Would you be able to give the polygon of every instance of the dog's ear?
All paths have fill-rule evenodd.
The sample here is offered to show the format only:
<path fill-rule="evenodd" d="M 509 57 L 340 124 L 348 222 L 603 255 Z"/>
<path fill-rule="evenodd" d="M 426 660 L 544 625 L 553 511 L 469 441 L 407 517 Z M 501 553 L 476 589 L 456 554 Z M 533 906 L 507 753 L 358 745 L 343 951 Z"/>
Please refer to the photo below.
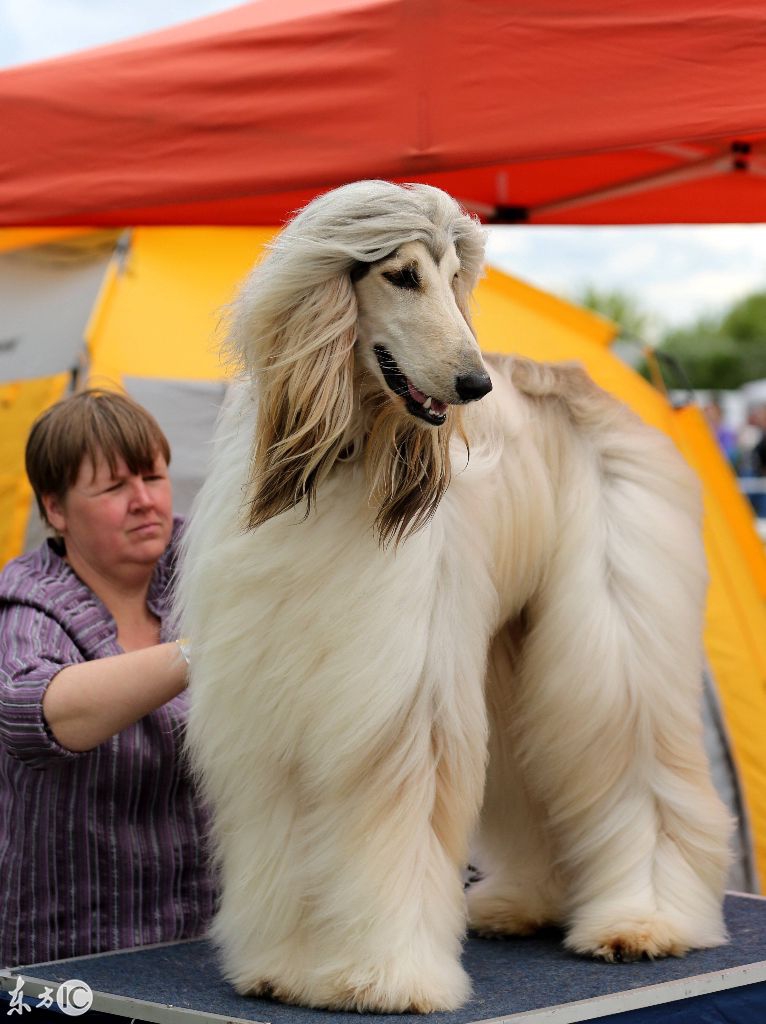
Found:
<path fill-rule="evenodd" d="M 274 326 L 267 350 L 263 352 L 258 374 L 260 383 L 257 428 L 250 475 L 248 527 L 253 528 L 306 499 L 308 515 L 320 482 L 327 476 L 343 445 L 345 433 L 353 413 L 354 343 L 356 339 L 357 303 L 348 273 L 338 275 L 300 296 Z"/>

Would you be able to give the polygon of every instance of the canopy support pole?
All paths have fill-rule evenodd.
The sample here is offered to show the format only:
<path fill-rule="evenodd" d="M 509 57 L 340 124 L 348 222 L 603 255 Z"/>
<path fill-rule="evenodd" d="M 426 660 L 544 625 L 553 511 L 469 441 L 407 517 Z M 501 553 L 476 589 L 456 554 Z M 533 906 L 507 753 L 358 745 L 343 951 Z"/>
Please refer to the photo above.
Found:
<path fill-rule="evenodd" d="M 658 172 L 601 189 L 595 189 L 534 206 L 501 205 L 477 211 L 493 224 L 533 223 L 542 217 L 585 206 L 633 195 L 638 195 L 665 187 L 671 187 L 717 175 L 750 170 L 750 144 L 734 141 L 728 150 L 694 161 L 682 166 Z"/>

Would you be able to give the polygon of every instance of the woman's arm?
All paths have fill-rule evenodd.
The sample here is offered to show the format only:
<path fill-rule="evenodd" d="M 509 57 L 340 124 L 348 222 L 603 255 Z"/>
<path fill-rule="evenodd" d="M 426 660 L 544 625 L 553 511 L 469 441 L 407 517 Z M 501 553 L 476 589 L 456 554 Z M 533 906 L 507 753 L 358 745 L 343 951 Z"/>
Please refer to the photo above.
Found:
<path fill-rule="evenodd" d="M 187 663 L 177 643 L 165 643 L 123 654 L 67 666 L 57 673 L 48 686 L 42 701 L 43 713 L 49 728 L 58 743 L 71 751 L 85 751 L 95 747 L 179 694 L 186 685 Z"/>

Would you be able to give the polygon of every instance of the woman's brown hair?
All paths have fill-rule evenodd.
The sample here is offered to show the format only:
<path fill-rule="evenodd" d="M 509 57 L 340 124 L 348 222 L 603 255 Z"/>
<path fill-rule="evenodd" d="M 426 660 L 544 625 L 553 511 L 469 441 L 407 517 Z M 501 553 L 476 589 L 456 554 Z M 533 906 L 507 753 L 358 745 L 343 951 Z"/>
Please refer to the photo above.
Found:
<path fill-rule="evenodd" d="M 156 420 L 147 410 L 125 394 L 101 389 L 85 389 L 60 401 L 41 414 L 32 426 L 27 442 L 25 455 L 26 469 L 43 520 L 47 522 L 42 496 L 55 496 L 60 502 L 77 479 L 84 457 L 94 466 L 102 454 L 114 474 L 120 456 L 131 473 L 140 474 L 151 470 L 158 452 L 164 456 L 166 463 L 170 463 L 170 448 L 166 437 Z"/>

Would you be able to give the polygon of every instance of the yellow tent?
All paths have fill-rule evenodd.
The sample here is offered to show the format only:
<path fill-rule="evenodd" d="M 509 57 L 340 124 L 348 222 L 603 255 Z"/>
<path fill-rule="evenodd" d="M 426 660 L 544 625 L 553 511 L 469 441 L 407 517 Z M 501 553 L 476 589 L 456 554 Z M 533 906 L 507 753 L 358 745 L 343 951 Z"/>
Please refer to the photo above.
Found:
<path fill-rule="evenodd" d="M 766 878 L 766 688 L 766 558 L 753 526 L 752 515 L 697 408 L 673 409 L 666 398 L 615 357 L 608 347 L 616 332 L 614 324 L 490 268 L 477 291 L 475 324 L 482 346 L 489 351 L 516 353 L 542 360 L 579 360 L 599 384 L 623 400 L 648 422 L 670 435 L 702 480 L 705 500 L 705 535 L 711 575 L 705 640 L 707 656 L 718 690 L 752 830 L 760 876 Z M 189 386 L 225 379 L 217 354 L 223 311 L 235 294 L 236 287 L 273 233 L 270 229 L 208 228 L 137 228 L 111 263 L 87 328 L 89 377 L 92 383 L 124 383 L 133 394 L 142 382 L 158 381 L 161 395 L 179 380 Z M 66 388 L 67 374 L 0 387 L 0 563 L 20 551 L 31 502 L 22 467 L 24 441 L 31 419 Z M 49 240 L 20 233 L 0 232 L 0 249 Z M 163 423 L 164 401 L 152 410 Z"/>

